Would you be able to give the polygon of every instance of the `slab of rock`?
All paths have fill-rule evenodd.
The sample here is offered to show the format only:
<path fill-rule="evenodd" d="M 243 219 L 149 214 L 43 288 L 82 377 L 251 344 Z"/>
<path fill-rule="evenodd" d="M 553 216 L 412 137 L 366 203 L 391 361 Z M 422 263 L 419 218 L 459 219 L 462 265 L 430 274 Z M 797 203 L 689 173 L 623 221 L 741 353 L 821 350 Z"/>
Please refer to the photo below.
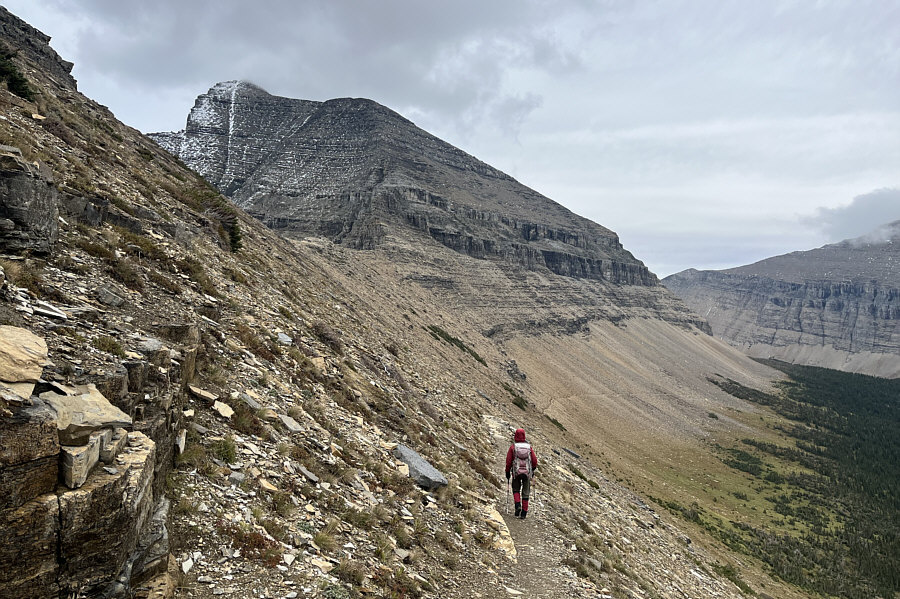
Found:
<path fill-rule="evenodd" d="M 11 146 L 4 146 L 0 150 L 0 213 L 5 221 L 13 226 L 0 227 L 0 248 L 4 253 L 30 251 L 41 254 L 48 254 L 58 238 L 59 203 L 57 187 L 53 185 L 49 170 L 30 163 L 23 158 L 19 149 Z"/>
<path fill-rule="evenodd" d="M 105 442 L 101 444 L 100 453 L 100 460 L 106 464 L 112 464 L 116 457 L 121 453 L 128 441 L 128 432 L 123 428 L 118 428 L 111 432 L 109 439 L 104 439 Z"/>
<path fill-rule="evenodd" d="M 407 446 L 400 444 L 394 449 L 394 455 L 400 460 L 409 466 L 410 476 L 418 485 L 426 489 L 431 490 L 442 486 L 446 486 L 448 482 L 444 475 L 431 465 L 428 461 L 423 458 L 416 452 Z"/>
<path fill-rule="evenodd" d="M 191 393 L 197 398 L 209 403 L 216 402 L 219 398 L 218 396 L 204 389 L 191 385 L 189 385 L 188 388 Z"/>
<path fill-rule="evenodd" d="M 255 411 L 261 409 L 261 404 L 253 397 L 246 393 L 241 393 L 239 396 L 244 403 L 251 409 Z"/>
<path fill-rule="evenodd" d="M 495 507 L 491 506 L 485 506 L 484 511 L 484 517 L 487 524 L 497 532 L 497 537 L 492 544 L 493 548 L 501 551 L 513 562 L 517 562 L 517 550 L 505 521 Z"/>
<path fill-rule="evenodd" d="M 215 401 L 213 405 L 213 409 L 220 414 L 223 418 L 229 419 L 234 415 L 234 411 L 229 405 L 219 401 Z"/>
<path fill-rule="evenodd" d="M 46 343 L 42 338 L 22 328 L 3 325 L 0 328 L 0 381 L 11 383 L 35 383 L 40 379 L 43 367 L 47 363 L 48 351 Z"/>
<path fill-rule="evenodd" d="M 290 433 L 298 433 L 303 431 L 303 428 L 290 416 L 278 413 L 278 417 L 285 427 Z"/>
<path fill-rule="evenodd" d="M 113 307 L 120 307 L 126 302 L 127 294 L 121 291 L 111 284 L 107 284 L 94 290 L 94 295 L 99 302 L 105 305 Z"/>
<path fill-rule="evenodd" d="M 0 398 L 7 403 L 21 405 L 27 402 L 31 396 L 35 387 L 35 383 L 11 383 L 0 381 Z"/>
<path fill-rule="evenodd" d="M 9 417 L 0 417 L 0 510 L 15 509 L 34 498 L 54 490 L 58 476 L 58 462 L 59 446 L 55 415 L 42 401 L 36 400 L 32 406 L 13 407 Z"/>
<path fill-rule="evenodd" d="M 76 395 L 63 395 L 50 391 L 41 394 L 41 398 L 56 412 L 60 443 L 64 445 L 82 445 L 87 443 L 92 433 L 105 428 L 132 428 L 132 419 L 120 409 L 112 405 L 106 398 L 93 384 L 74 387 Z"/>
<path fill-rule="evenodd" d="M 184 345 L 197 345 L 200 341 L 200 332 L 197 324 L 191 323 L 186 323 L 180 324 L 171 323 L 160 325 L 157 329 L 160 335 L 165 338 L 176 343 Z"/>
<path fill-rule="evenodd" d="M 77 489 L 85 483 L 92 469 L 99 462 L 101 440 L 99 434 L 95 433 L 90 436 L 87 445 L 73 446 L 62 446 L 60 453 L 60 467 L 64 484 L 71 489 Z"/>
<path fill-rule="evenodd" d="M 185 449 L 186 443 L 187 429 L 180 429 L 176 438 L 176 448 L 177 452 L 176 455 L 179 455 L 183 453 Z"/>
<path fill-rule="evenodd" d="M 299 470 L 308 480 L 314 484 L 318 484 L 320 479 L 317 476 L 302 465 L 298 465 Z"/>
<path fill-rule="evenodd" d="M 169 537 L 166 523 L 170 506 L 169 500 L 164 497 L 157 501 L 149 523 L 145 528 L 137 546 L 119 580 L 124 589 L 129 582 L 127 577 L 128 571 L 127 565 L 131 566 L 131 575 L 130 586 L 133 588 L 152 578 L 163 575 L 168 571 L 171 559 Z M 156 595 L 148 594 L 146 598 L 156 597 L 162 599 L 167 595 Z M 170 597 L 174 597 L 174 591 L 175 585 L 173 585 Z"/>
<path fill-rule="evenodd" d="M 58 308 L 46 302 L 40 301 L 35 301 L 30 304 L 34 313 L 34 314 L 64 321 L 68 321 L 68 315 Z"/>

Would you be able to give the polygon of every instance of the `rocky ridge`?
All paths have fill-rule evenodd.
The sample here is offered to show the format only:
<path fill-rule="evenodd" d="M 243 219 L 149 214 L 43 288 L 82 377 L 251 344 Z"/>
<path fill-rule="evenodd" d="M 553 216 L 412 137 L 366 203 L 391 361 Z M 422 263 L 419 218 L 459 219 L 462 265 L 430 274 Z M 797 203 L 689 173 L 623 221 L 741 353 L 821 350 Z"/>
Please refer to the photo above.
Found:
<path fill-rule="evenodd" d="M 900 377 L 900 263 L 900 222 L 894 222 L 869 235 L 808 251 L 792 253 L 767 259 L 754 264 L 721 271 L 687 270 L 664 279 L 663 283 L 708 320 L 714 334 L 751 355 L 892 378 Z"/>
<path fill-rule="evenodd" d="M 36 172 L 50 172 L 58 212 L 43 209 L 43 221 L 9 216 L 11 239 L 34 241 L 32 246 L 6 246 L 0 259 L 0 324 L 30 339 L 37 360 L 23 361 L 4 348 L 2 376 L 0 479 L 16 503 L 1 507 L 0 597 L 85 596 L 212 597 L 481 596 L 524 592 L 549 597 L 740 597 L 735 583 L 715 573 L 716 564 L 735 562 L 755 586 L 782 598 L 803 596 L 759 573 L 753 564 L 689 537 L 632 492 L 607 477 L 579 446 L 585 438 L 556 427 L 529 399 L 550 385 L 531 365 L 520 370 L 512 356 L 536 357 L 515 344 L 582 338 L 592 326 L 577 308 L 533 300 L 560 325 L 539 338 L 509 309 L 505 327 L 487 338 L 467 324 L 479 291 L 417 275 L 411 261 L 388 261 L 390 254 L 364 255 L 319 239 L 290 244 L 223 200 L 203 181 L 55 74 L 60 61 L 35 31 L 5 11 L 0 14 L 6 43 L 42 46 L 35 54 L 23 51 L 13 61 L 37 92 L 33 102 L 0 89 L 0 142 Z M 507 521 L 497 461 L 514 426 L 525 425 L 543 460 L 533 520 Z M 654 319 L 655 307 L 636 300 L 623 309 L 607 302 L 604 336 L 623 345 L 643 321 L 653 324 L 656 341 L 685 344 L 695 336 L 714 343 L 687 324 Z M 84 432 L 43 405 L 49 394 L 77 398 L 100 395 L 130 419 L 131 426 L 117 414 Z M 443 474 L 448 484 L 428 492 L 415 484 L 394 450 L 402 442 Z M 700 353 L 719 355 L 721 370 L 741 381 L 757 380 L 754 366 L 710 345 Z M 486 263 L 442 246 L 428 261 L 428 272 Z M 66 479 L 61 441 L 93 456 Z M 542 575 L 537 582 L 515 565 L 520 559 Z M 664 359 L 642 341 L 648 365 Z M 127 440 L 107 465 L 103 450 Z M 683 418 L 695 430 L 699 404 Z M 0 194 L 4 209 L 22 197 Z M 528 270 L 535 283 L 548 274 Z M 581 283 L 571 278 L 571 297 Z"/>

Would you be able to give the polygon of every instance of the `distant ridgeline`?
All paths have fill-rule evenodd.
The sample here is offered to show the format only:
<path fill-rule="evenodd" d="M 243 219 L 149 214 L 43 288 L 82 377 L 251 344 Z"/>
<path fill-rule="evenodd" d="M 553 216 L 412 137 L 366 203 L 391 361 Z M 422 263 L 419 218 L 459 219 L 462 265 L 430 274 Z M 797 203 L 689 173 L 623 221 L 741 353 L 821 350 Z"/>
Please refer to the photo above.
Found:
<path fill-rule="evenodd" d="M 719 271 L 687 270 L 665 278 L 663 284 L 681 298 L 696 312 L 708 320 L 714 335 L 755 357 L 780 359 L 786 361 L 892 378 L 900 378 L 900 220 L 881 228 L 869 235 L 808 251 L 792 253 L 767 259 L 750 265 Z"/>
<path fill-rule="evenodd" d="M 900 590 L 900 435 L 900 381 L 767 360 L 766 364 L 785 372 L 789 377 L 778 394 L 767 394 L 724 379 L 711 381 L 736 397 L 769 407 L 794 424 L 782 430 L 792 442 L 788 446 L 746 438 L 741 447 L 724 450 L 723 462 L 750 475 L 758 492 L 782 519 L 776 531 L 747 522 L 727 522 L 704 513 L 689 514 L 730 547 L 755 556 L 767 563 L 777 576 L 810 590 L 846 598 L 894 597 Z"/>

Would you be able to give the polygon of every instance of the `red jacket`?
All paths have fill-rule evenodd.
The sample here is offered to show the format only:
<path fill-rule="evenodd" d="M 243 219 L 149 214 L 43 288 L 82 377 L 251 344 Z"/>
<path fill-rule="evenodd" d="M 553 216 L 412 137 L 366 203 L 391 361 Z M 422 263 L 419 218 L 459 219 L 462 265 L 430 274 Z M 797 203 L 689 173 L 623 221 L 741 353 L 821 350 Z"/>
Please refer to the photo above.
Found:
<path fill-rule="evenodd" d="M 514 439 L 514 443 L 509 447 L 506 458 L 506 466 L 505 473 L 509 474 L 512 469 L 515 455 L 515 443 L 526 442 L 525 433 L 524 429 L 520 428 L 515 431 Z M 535 453 L 533 447 L 531 447 L 530 452 L 532 472 L 536 470 L 538 466 L 538 461 Z"/>

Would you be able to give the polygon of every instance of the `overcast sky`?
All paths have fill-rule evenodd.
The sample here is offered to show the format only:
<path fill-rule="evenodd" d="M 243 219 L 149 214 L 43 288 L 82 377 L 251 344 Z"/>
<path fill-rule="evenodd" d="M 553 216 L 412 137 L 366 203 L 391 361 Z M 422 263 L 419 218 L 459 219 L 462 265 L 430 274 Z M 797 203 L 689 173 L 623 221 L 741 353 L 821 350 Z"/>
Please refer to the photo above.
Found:
<path fill-rule="evenodd" d="M 195 97 L 219 81 L 245 78 L 278 95 L 317 100 L 351 96 L 371 98 L 403 114 L 423 128 L 500 169 L 574 211 L 618 232 L 624 245 L 661 277 L 686 268 L 725 268 L 862 234 L 900 217 L 900 0 L 812 1 L 678 0 L 455 0 L 447 3 L 416 0 L 150 0 L 0 0 L 8 9 L 54 38 L 51 44 L 65 59 L 74 61 L 80 91 L 111 108 L 120 120 L 145 132 L 181 129 Z"/>

